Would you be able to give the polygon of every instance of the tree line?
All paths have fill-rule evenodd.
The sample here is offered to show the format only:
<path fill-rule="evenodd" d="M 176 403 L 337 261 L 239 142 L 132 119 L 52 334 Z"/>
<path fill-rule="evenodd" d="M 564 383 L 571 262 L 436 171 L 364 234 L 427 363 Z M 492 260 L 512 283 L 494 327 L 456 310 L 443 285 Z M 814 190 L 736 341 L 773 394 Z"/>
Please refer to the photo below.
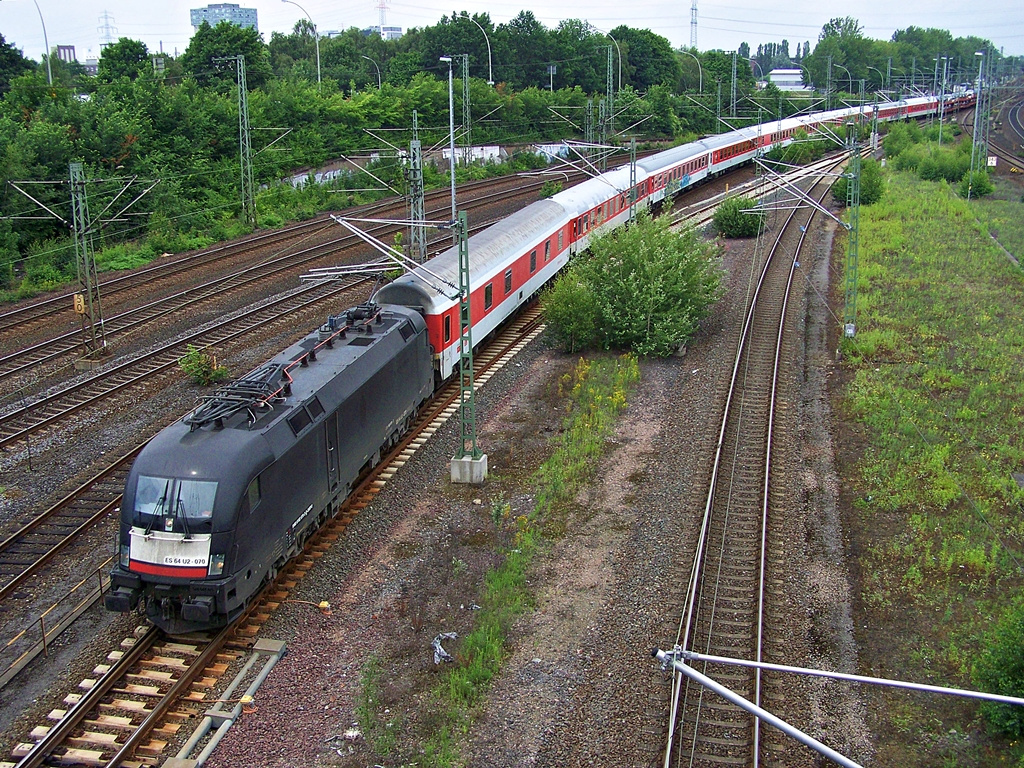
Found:
<path fill-rule="evenodd" d="M 319 40 L 321 69 L 318 83 L 314 29 L 302 19 L 289 34 L 273 33 L 268 43 L 256 31 L 224 23 L 199 27 L 185 52 L 176 58 L 150 52 L 142 41 L 124 38 L 102 50 L 96 77 L 86 77 L 80 65 L 51 58 L 52 84 L 47 81 L 47 66 L 26 59 L 0 36 L 0 265 L 0 287 L 48 287 L 74 275 L 74 256 L 67 225 L 54 218 L 5 218 L 39 216 L 39 208 L 7 183 L 20 180 L 53 183 L 33 188 L 33 198 L 53 209 L 68 210 L 68 163 L 83 162 L 95 195 L 113 197 L 128 178 L 160 181 L 122 217 L 106 222 L 96 231 L 96 246 L 113 250 L 128 241 L 143 244 L 141 257 L 199 246 L 218 238 L 240 234 L 238 93 L 235 57 L 244 56 L 257 205 L 261 223 L 268 225 L 357 201 L 369 185 L 350 163 L 331 187 L 296 189 L 278 182 L 298 171 L 357 154 L 376 156 L 374 174 L 383 195 L 403 191 L 403 168 L 393 148 L 407 148 L 415 111 L 424 147 L 443 145 L 448 137 L 447 65 L 439 57 L 454 56 L 455 78 L 464 76 L 459 56 L 466 54 L 471 125 L 462 127 L 463 87 L 454 89 L 459 133 L 471 126 L 473 143 L 523 144 L 582 137 L 598 122 L 609 81 L 613 84 L 614 114 L 607 128 L 609 140 L 625 143 L 626 135 L 681 141 L 728 128 L 762 119 L 808 109 L 807 99 L 757 87 L 751 61 L 733 69 L 733 52 L 674 50 L 666 39 L 649 30 L 620 26 L 606 34 L 575 18 L 548 30 L 527 10 L 505 24 L 495 25 L 487 14 L 454 14 L 392 41 L 354 29 Z M 822 33 L 842 47 L 857 41 L 856 27 L 835 22 Z M 116 266 L 135 262 L 117 250 L 107 262 Z M 761 46 L 778 61 L 784 46 Z M 800 54 L 809 70 L 818 52 Z M 440 185 L 445 180 L 433 169 L 427 177 Z M 735 70 L 737 103 L 730 103 Z"/>

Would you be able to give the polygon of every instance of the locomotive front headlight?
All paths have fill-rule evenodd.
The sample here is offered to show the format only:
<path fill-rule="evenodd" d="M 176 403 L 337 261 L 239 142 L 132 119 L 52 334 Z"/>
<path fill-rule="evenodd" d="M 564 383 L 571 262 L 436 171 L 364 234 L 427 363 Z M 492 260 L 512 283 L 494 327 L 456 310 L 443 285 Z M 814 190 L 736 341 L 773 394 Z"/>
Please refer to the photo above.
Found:
<path fill-rule="evenodd" d="M 208 576 L 220 576 L 223 572 L 225 561 L 225 554 L 214 554 L 211 558 L 210 564 L 208 570 Z"/>
<path fill-rule="evenodd" d="M 130 560 L 130 547 L 126 544 L 121 544 L 119 550 L 119 562 L 121 567 L 127 570 L 129 568 Z"/>

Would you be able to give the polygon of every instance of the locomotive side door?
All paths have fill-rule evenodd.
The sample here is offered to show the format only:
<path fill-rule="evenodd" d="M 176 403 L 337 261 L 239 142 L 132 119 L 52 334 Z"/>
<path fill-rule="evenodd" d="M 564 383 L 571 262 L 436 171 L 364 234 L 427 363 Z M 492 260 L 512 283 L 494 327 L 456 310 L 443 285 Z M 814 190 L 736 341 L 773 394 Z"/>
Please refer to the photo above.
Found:
<path fill-rule="evenodd" d="M 337 412 L 333 412 L 325 421 L 328 480 L 329 489 L 333 492 L 336 489 L 339 482 L 339 461 L 338 438 L 338 417 Z"/>

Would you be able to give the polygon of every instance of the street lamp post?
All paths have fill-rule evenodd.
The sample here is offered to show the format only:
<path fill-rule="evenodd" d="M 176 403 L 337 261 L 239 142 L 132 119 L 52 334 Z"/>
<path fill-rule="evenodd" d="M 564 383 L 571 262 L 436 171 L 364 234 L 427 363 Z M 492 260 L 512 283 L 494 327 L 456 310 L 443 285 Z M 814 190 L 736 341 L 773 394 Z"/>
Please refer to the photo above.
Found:
<path fill-rule="evenodd" d="M 455 152 L 454 115 L 453 80 L 453 59 L 449 56 L 442 56 L 439 60 L 448 64 L 449 68 L 448 88 L 449 102 L 450 153 L 450 176 L 451 198 L 451 211 L 453 231 L 458 238 L 458 233 L 455 231 L 456 209 Z"/>
<path fill-rule="evenodd" d="M 621 51 L 617 42 L 615 39 L 610 33 L 604 32 L 592 24 L 589 24 L 589 27 L 598 33 L 606 35 L 614 44 L 616 48 L 618 61 L 618 87 L 620 91 L 622 86 L 621 79 L 621 70 L 622 62 Z"/>
<path fill-rule="evenodd" d="M 698 67 L 699 77 L 699 93 L 702 93 L 703 88 L 702 85 L 703 80 L 702 75 L 702 70 L 699 58 L 694 54 L 690 52 L 685 50 L 681 50 L 680 52 L 690 56 L 696 61 Z"/>
<path fill-rule="evenodd" d="M 873 66 L 867 65 L 867 70 L 872 70 L 878 73 L 880 82 L 879 85 L 881 88 L 884 84 L 883 75 L 881 71 Z"/>
<path fill-rule="evenodd" d="M 47 69 L 48 85 L 52 85 L 52 70 L 50 60 L 51 56 L 45 24 L 41 10 L 37 0 L 33 0 L 39 16 L 42 28 L 44 39 L 45 54 Z"/>
<path fill-rule="evenodd" d="M 307 11 L 298 3 L 293 0 L 282 0 L 282 2 L 294 5 L 300 8 L 310 22 L 313 28 L 315 42 L 316 56 L 318 87 L 321 85 L 321 64 L 320 55 L 319 36 L 316 24 L 315 24 Z"/>
<path fill-rule="evenodd" d="M 488 55 L 488 85 L 494 86 L 494 83 L 492 73 L 492 60 L 491 47 L 487 33 L 484 29 L 476 20 L 469 16 L 469 20 L 473 22 L 480 30 L 483 34 L 487 45 Z"/>
<path fill-rule="evenodd" d="M 379 67 L 374 59 L 365 55 L 361 55 L 361 58 L 371 61 L 373 63 L 377 73 L 378 85 L 378 90 L 380 90 L 382 85 L 381 72 Z"/>
<path fill-rule="evenodd" d="M 846 73 L 847 77 L 848 84 L 848 88 L 852 89 L 852 76 L 849 70 L 845 66 L 838 64 L 834 64 L 832 65 L 841 69 Z"/>

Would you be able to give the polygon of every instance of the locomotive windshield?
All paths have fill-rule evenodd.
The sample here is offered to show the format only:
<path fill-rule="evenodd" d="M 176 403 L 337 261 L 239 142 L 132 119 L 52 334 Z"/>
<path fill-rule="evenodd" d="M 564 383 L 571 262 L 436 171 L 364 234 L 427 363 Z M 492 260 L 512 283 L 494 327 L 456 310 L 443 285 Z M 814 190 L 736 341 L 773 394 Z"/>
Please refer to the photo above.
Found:
<path fill-rule="evenodd" d="M 135 519 L 140 522 L 144 519 L 162 517 L 173 523 L 176 518 L 180 517 L 187 521 L 211 521 L 218 482 L 155 477 L 140 475 L 138 479 L 135 496 Z"/>

